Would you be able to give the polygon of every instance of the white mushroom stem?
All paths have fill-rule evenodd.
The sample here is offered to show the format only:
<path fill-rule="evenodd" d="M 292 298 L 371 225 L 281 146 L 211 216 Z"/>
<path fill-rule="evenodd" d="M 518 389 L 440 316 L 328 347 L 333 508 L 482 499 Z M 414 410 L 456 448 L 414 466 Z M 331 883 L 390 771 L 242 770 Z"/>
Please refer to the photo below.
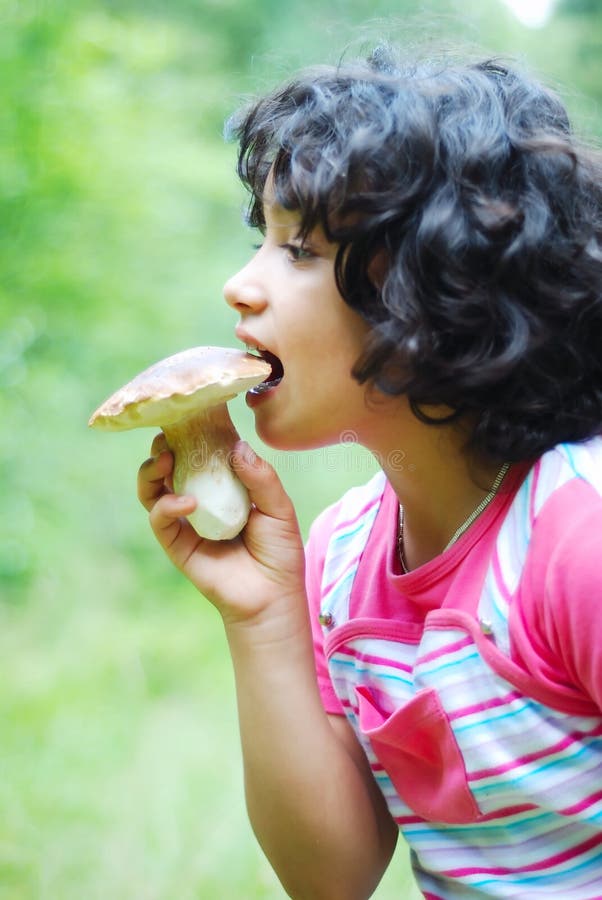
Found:
<path fill-rule="evenodd" d="M 247 491 L 230 466 L 232 450 L 239 436 L 233 424 L 225 403 L 220 403 L 167 426 L 162 426 L 170 449 L 174 456 L 173 486 L 176 493 L 194 496 L 198 507 L 188 518 L 200 536 L 214 540 L 222 540 L 234 537 L 241 531 L 247 521 L 251 506 Z"/>

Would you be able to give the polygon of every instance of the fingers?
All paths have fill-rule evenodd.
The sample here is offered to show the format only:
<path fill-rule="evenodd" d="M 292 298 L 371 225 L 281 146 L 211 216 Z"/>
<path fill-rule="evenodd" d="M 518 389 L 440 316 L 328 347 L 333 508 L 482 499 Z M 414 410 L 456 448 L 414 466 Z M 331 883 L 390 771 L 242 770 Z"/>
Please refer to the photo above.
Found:
<path fill-rule="evenodd" d="M 231 456 L 231 464 L 236 474 L 248 490 L 252 504 L 257 510 L 270 517 L 282 520 L 296 519 L 292 504 L 272 466 L 264 460 L 260 459 L 245 441 L 238 441 Z M 173 456 L 168 450 L 165 436 L 162 432 L 154 438 L 151 447 L 151 457 L 141 465 L 138 475 L 138 497 L 143 506 L 150 512 L 159 500 L 170 493 L 172 488 L 171 479 L 173 464 Z"/>
<path fill-rule="evenodd" d="M 199 537 L 184 517 L 193 512 L 196 505 L 195 500 L 188 496 L 173 495 L 172 487 L 173 456 L 167 446 L 165 436 L 162 432 L 154 438 L 151 447 L 151 456 L 141 465 L 138 475 L 138 498 L 149 513 L 149 519 L 153 532 L 168 556 L 176 566 L 183 569 L 199 542 Z"/>
<path fill-rule="evenodd" d="M 194 498 L 166 493 L 152 507 L 149 514 L 149 521 L 156 537 L 174 564 L 180 568 L 184 567 L 201 540 L 190 524 L 184 517 L 189 515 L 194 511 L 196 504 Z"/>
<path fill-rule="evenodd" d="M 170 452 L 164 449 L 157 454 L 154 454 L 142 464 L 139 470 L 137 483 L 138 497 L 143 506 L 149 511 L 153 508 L 158 499 L 168 492 L 166 481 L 171 474 L 173 463 L 173 458 Z M 152 449 L 156 449 L 154 441 Z"/>
<path fill-rule="evenodd" d="M 294 508 L 290 499 L 286 493 L 277 474 L 271 465 L 257 456 L 249 445 L 243 441 L 238 441 L 231 456 L 233 470 L 248 490 L 251 501 L 256 508 L 265 515 L 282 520 L 289 520 L 295 518 Z"/>
<path fill-rule="evenodd" d="M 151 445 L 151 456 L 157 457 L 164 451 L 169 449 L 167 443 L 167 441 L 164 432 L 160 431 L 154 438 Z"/>

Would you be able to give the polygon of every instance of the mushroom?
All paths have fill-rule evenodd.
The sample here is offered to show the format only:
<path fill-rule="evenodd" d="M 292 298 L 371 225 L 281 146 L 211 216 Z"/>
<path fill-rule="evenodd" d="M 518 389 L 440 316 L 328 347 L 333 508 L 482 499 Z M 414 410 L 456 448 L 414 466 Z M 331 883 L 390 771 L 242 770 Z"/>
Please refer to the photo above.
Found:
<path fill-rule="evenodd" d="M 147 426 L 160 427 L 165 434 L 168 446 L 174 456 L 173 486 L 176 493 L 192 495 L 198 506 L 188 518 L 199 535 L 214 540 L 225 540 L 236 536 L 246 524 L 250 510 L 248 493 L 230 466 L 231 451 L 239 436 L 231 420 L 226 403 L 238 394 L 259 384 L 270 375 L 271 367 L 265 360 L 240 350 L 208 346 L 188 349 L 158 362 L 141 373 L 106 400 L 90 417 L 89 426 L 108 431 L 118 431 Z"/>

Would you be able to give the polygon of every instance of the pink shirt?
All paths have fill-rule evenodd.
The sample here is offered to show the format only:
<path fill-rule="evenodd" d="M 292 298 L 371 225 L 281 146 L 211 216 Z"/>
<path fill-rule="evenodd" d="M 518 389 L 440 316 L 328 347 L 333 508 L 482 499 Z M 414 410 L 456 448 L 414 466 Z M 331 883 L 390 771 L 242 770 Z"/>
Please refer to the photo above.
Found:
<path fill-rule="evenodd" d="M 347 716 L 364 750 L 391 812 L 410 845 L 416 877 L 427 898 L 536 897 L 587 900 L 602 896 L 602 613 L 602 438 L 578 445 L 560 445 L 531 467 L 514 467 L 502 490 L 472 527 L 448 551 L 408 575 L 401 574 L 397 556 L 398 501 L 382 475 L 352 491 L 319 517 L 311 532 L 307 550 L 307 582 L 318 678 L 326 711 Z"/>
<path fill-rule="evenodd" d="M 512 606 L 509 622 L 511 659 L 526 673 L 538 680 L 544 702 L 559 702 L 576 711 L 589 707 L 588 697 L 602 710 L 602 498 L 589 483 L 575 478 L 554 494 L 545 519 L 536 530 L 518 605 Z M 507 477 L 504 488 L 473 526 L 447 551 L 409 574 L 402 574 L 397 552 L 399 502 L 388 482 L 384 488 L 381 505 L 352 585 L 350 614 L 352 618 L 401 619 L 422 626 L 426 611 L 452 608 L 474 613 L 481 583 L 503 518 L 528 468 L 518 465 Z M 307 585 L 319 685 L 325 708 L 329 713 L 345 714 L 332 686 L 324 651 L 324 637 L 319 622 L 322 571 L 329 538 L 341 501 L 322 512 L 312 527 L 307 547 Z M 541 604 L 542 590 L 547 601 L 544 608 Z"/>

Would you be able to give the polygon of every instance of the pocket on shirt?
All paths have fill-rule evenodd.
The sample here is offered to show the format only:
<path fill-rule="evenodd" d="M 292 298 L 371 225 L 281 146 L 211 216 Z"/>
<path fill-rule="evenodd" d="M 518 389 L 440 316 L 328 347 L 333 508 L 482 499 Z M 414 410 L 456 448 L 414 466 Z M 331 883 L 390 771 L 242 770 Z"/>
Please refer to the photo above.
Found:
<path fill-rule="evenodd" d="M 383 715 L 366 685 L 355 688 L 359 704 L 359 723 L 361 731 L 369 740 L 376 757 L 387 773 L 401 799 L 419 816 L 429 821 L 453 824 L 469 824 L 480 818 L 481 812 L 470 790 L 463 758 L 447 716 L 435 690 L 431 688 L 421 691 L 410 701 L 390 715 Z"/>

